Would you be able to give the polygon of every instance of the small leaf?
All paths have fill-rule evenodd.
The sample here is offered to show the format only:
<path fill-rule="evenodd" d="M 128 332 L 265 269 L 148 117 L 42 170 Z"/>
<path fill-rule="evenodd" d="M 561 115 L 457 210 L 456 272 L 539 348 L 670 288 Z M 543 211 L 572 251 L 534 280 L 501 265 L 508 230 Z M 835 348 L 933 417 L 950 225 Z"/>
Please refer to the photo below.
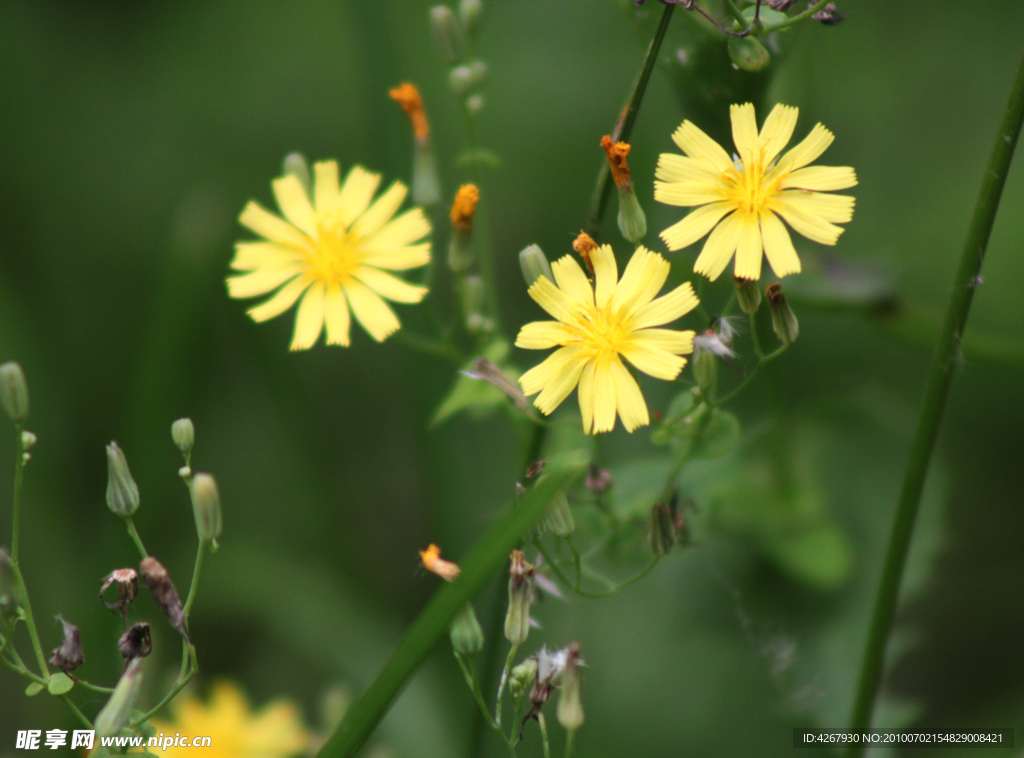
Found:
<path fill-rule="evenodd" d="M 761 23 L 766 26 L 773 26 L 788 20 L 788 15 L 775 11 L 762 5 L 759 11 L 758 17 Z M 752 5 L 741 12 L 748 21 L 752 21 L 756 10 L 755 6 Z"/>
<path fill-rule="evenodd" d="M 29 684 L 25 691 L 25 694 L 30 697 L 34 696 L 43 690 L 44 686 L 42 683 L 34 682 Z"/>
<path fill-rule="evenodd" d="M 63 672 L 57 672 L 51 676 L 47 688 L 50 694 L 56 696 L 65 694 L 73 688 L 75 682 Z"/>

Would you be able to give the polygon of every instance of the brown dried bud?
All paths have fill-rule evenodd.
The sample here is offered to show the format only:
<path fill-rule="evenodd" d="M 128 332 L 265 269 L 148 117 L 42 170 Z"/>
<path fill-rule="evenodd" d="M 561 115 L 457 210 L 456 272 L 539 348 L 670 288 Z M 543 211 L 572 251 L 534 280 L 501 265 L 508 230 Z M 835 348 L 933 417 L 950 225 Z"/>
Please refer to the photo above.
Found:
<path fill-rule="evenodd" d="M 591 258 L 591 252 L 599 248 L 597 244 L 586 232 L 582 230 L 572 244 L 573 249 L 583 260 L 588 270 L 593 274 L 594 270 Z"/>
<path fill-rule="evenodd" d="M 534 478 L 541 474 L 545 466 L 546 460 L 539 460 L 531 463 L 528 467 L 525 474 L 525 478 L 529 480 Z"/>
<path fill-rule="evenodd" d="M 146 622 L 137 622 L 130 627 L 120 638 L 118 642 L 118 649 L 122 657 L 127 661 L 148 656 L 152 650 L 152 643 L 150 625 Z"/>
<path fill-rule="evenodd" d="M 63 640 L 61 645 L 53 650 L 49 663 L 68 674 L 84 662 L 84 655 L 78 630 L 76 626 L 66 621 L 62 616 L 58 615 L 57 619 L 63 624 Z"/>
<path fill-rule="evenodd" d="M 819 11 L 811 16 L 812 19 L 819 21 L 826 25 L 837 25 L 843 21 L 847 14 L 838 12 L 835 3 L 829 2 Z M 809 9 L 814 6 L 813 2 L 808 5 Z"/>
<path fill-rule="evenodd" d="M 124 568 L 113 571 L 103 579 L 99 595 L 102 602 L 112 611 L 121 612 L 136 598 L 138 590 L 137 573 L 133 568 Z M 113 585 L 117 586 L 118 600 L 114 602 L 107 601 L 104 597 L 104 593 Z"/>
<path fill-rule="evenodd" d="M 140 571 L 153 598 L 167 616 L 172 626 L 180 632 L 184 637 L 188 637 L 185 618 L 182 605 L 175 587 L 166 568 L 153 556 L 147 556 L 140 564 Z"/>

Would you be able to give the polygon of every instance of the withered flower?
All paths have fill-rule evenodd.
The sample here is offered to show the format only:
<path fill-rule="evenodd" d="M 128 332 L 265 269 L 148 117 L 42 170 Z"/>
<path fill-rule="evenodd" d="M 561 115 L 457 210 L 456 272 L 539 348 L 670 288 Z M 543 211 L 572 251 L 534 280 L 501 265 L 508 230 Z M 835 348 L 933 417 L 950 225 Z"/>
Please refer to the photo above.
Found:
<path fill-rule="evenodd" d="M 154 556 L 148 556 L 140 563 L 140 571 L 153 598 L 167 616 L 172 626 L 180 632 L 184 637 L 188 637 L 185 617 L 179 596 L 166 568 Z"/>
<path fill-rule="evenodd" d="M 69 673 L 81 665 L 84 661 L 84 655 L 78 630 L 76 626 L 66 621 L 62 616 L 58 615 L 57 619 L 63 624 L 63 640 L 61 645 L 53 650 L 49 664 L 65 672 Z"/>
<path fill-rule="evenodd" d="M 150 625 L 146 622 L 137 622 L 130 627 L 120 638 L 118 642 L 118 649 L 122 657 L 129 662 L 134 659 L 148 656 L 152 650 L 152 643 Z"/>
<path fill-rule="evenodd" d="M 572 244 L 573 249 L 583 260 L 588 271 L 592 274 L 594 273 L 594 268 L 590 253 L 599 247 L 595 241 L 586 232 L 582 230 Z"/>
<path fill-rule="evenodd" d="M 116 569 L 103 578 L 99 596 L 102 602 L 111 610 L 122 614 L 128 605 L 132 603 L 136 597 L 138 592 L 137 572 L 131 568 Z M 116 585 L 118 596 L 117 601 L 111 602 L 104 598 L 104 594 L 112 585 Z"/>

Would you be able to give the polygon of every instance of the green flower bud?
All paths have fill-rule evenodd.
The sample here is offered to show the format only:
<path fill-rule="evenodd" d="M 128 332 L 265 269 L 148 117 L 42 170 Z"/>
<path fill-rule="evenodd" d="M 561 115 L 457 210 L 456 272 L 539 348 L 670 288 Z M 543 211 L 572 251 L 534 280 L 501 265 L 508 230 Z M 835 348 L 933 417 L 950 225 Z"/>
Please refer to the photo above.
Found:
<path fill-rule="evenodd" d="M 464 656 L 475 655 L 482 650 L 484 642 L 483 632 L 471 603 L 467 602 L 456 615 L 451 623 L 450 632 L 451 643 L 456 653 Z"/>
<path fill-rule="evenodd" d="M 136 657 L 127 667 L 106 704 L 97 716 L 95 723 L 96 737 L 101 738 L 110 737 L 117 734 L 127 725 L 130 713 L 134 706 L 140 689 L 142 680 L 141 659 Z"/>
<path fill-rule="evenodd" d="M 448 264 L 450 269 L 456 273 L 465 273 L 471 266 L 473 259 L 473 252 L 471 230 L 454 228 L 452 234 L 449 245 Z"/>
<path fill-rule="evenodd" d="M 22 423 L 26 418 L 29 411 L 29 401 L 27 383 L 21 366 L 17 362 L 11 361 L 0 365 L 0 403 L 7 414 L 15 423 Z"/>
<path fill-rule="evenodd" d="M 188 455 L 192 450 L 194 443 L 194 425 L 190 418 L 182 418 L 173 422 L 171 430 L 172 439 L 174 443 L 183 455 Z"/>
<path fill-rule="evenodd" d="M 312 189 L 311 176 L 308 164 L 305 158 L 301 153 L 294 152 L 287 155 L 283 162 L 283 170 L 285 174 L 294 175 L 306 191 L 307 195 L 312 196 Z"/>
<path fill-rule="evenodd" d="M 528 638 L 530 623 L 530 612 L 532 588 L 532 578 L 535 567 L 524 560 L 524 556 L 522 550 L 513 550 L 510 556 L 511 563 L 508 590 L 509 601 L 504 630 L 506 638 L 514 645 L 521 645 Z"/>
<path fill-rule="evenodd" d="M 742 311 L 746 314 L 750 315 L 756 313 L 761 303 L 762 299 L 761 293 L 755 281 L 739 278 L 734 278 L 738 302 Z"/>
<path fill-rule="evenodd" d="M 557 710 L 557 718 L 562 727 L 570 732 L 574 732 L 584 724 L 585 716 L 580 697 L 579 646 L 574 642 L 568 650 L 565 670 L 562 676 L 559 699 Z"/>
<path fill-rule="evenodd" d="M 694 350 L 694 360 L 693 365 L 694 375 L 697 382 L 702 391 L 706 392 L 714 388 L 717 384 L 718 372 L 718 360 L 712 351 L 698 347 Z"/>
<path fill-rule="evenodd" d="M 200 540 L 206 542 L 215 540 L 220 536 L 222 528 L 222 520 L 220 499 L 218 490 L 214 477 L 206 473 L 197 473 L 192 478 L 190 489 L 197 532 Z"/>
<path fill-rule="evenodd" d="M 770 62 L 770 53 L 752 34 L 742 38 L 732 37 L 728 43 L 728 52 L 733 62 L 739 69 L 750 72 L 758 72 L 766 68 Z"/>
<path fill-rule="evenodd" d="M 475 115 L 481 111 L 485 104 L 485 99 L 483 95 L 478 93 L 476 93 L 466 98 L 466 107 L 470 113 Z"/>
<path fill-rule="evenodd" d="M 18 587 L 11 561 L 11 557 L 5 548 L 0 548 L 0 619 L 6 619 L 16 616 L 20 604 Z"/>
<path fill-rule="evenodd" d="M 480 86 L 486 77 L 488 69 L 484 62 L 477 59 L 466 65 L 462 65 L 455 68 L 449 73 L 449 84 L 453 91 L 461 97 L 465 97 Z"/>
<path fill-rule="evenodd" d="M 437 170 L 435 157 L 431 147 L 429 141 L 416 139 L 414 143 L 413 170 L 412 175 L 412 199 L 415 204 L 427 209 L 434 207 L 440 201 L 440 183 Z"/>
<path fill-rule="evenodd" d="M 619 198 L 618 226 L 624 238 L 637 245 L 644 237 L 648 229 L 644 212 L 639 203 L 632 183 L 618 186 Z"/>
<path fill-rule="evenodd" d="M 459 15 L 462 27 L 466 35 L 471 37 L 475 35 L 479 28 L 480 19 L 482 12 L 482 4 L 481 0 L 461 0 L 459 7 Z"/>
<path fill-rule="evenodd" d="M 656 555 L 660 556 L 669 552 L 676 543 L 676 534 L 670 509 L 663 503 L 659 502 L 653 506 L 651 516 L 651 528 L 648 539 L 651 550 Z"/>
<path fill-rule="evenodd" d="M 21 441 L 22 449 L 26 451 L 33 447 L 37 441 L 37 435 L 30 431 L 24 430 L 21 434 Z"/>
<path fill-rule="evenodd" d="M 560 537 L 566 537 L 572 534 L 575 529 L 574 519 L 565 491 L 558 491 L 552 500 L 551 506 L 544 516 L 544 523 L 551 532 Z"/>
<path fill-rule="evenodd" d="M 538 666 L 536 658 L 530 657 L 525 660 L 511 669 L 509 681 L 510 692 L 514 702 L 519 700 L 528 690 L 532 688 L 536 680 Z"/>
<path fill-rule="evenodd" d="M 463 278 L 458 285 L 459 294 L 467 331 L 473 334 L 486 334 L 493 330 L 493 321 L 483 314 L 483 308 L 485 295 L 483 279 L 476 275 L 470 275 Z"/>
<path fill-rule="evenodd" d="M 108 467 L 108 483 L 106 493 L 106 501 L 111 511 L 122 517 L 131 517 L 137 510 L 140 503 L 139 489 L 130 472 L 125 455 L 116 442 L 111 442 L 106 448 Z"/>
<path fill-rule="evenodd" d="M 463 49 L 463 38 L 462 31 L 454 14 L 447 6 L 439 5 L 430 10 L 430 26 L 438 48 L 445 63 L 453 65 L 461 58 Z"/>
<path fill-rule="evenodd" d="M 766 287 L 765 294 L 771 314 L 773 328 L 780 341 L 787 345 L 795 341 L 799 333 L 798 321 L 781 290 L 780 284 L 774 283 Z"/>
<path fill-rule="evenodd" d="M 541 249 L 537 244 L 531 244 L 519 253 L 519 259 L 524 278 L 529 288 L 539 277 L 543 276 L 553 283 L 554 279 L 550 263 Z"/>

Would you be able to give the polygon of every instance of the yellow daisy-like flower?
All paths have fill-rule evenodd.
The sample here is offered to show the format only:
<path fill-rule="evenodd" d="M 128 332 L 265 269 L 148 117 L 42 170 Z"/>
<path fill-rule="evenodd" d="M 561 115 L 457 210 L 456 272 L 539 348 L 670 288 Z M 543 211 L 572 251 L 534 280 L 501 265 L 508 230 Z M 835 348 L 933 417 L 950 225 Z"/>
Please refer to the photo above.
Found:
<path fill-rule="evenodd" d="M 710 232 L 693 270 L 715 281 L 735 254 L 735 277 L 754 281 L 760 278 L 763 252 L 777 277 L 800 272 L 802 266 L 781 216 L 797 233 L 822 244 L 833 245 L 844 230 L 835 224 L 851 221 L 855 198 L 823 193 L 853 187 L 858 183 L 852 167 L 807 166 L 830 146 L 835 136 L 819 122 L 803 141 L 776 160 L 793 135 L 798 115 L 798 108 L 777 104 L 758 133 L 753 104 L 731 105 L 732 132 L 737 154 L 735 159 L 690 121 L 684 121 L 672 138 L 686 156 L 661 154 L 656 170 L 655 199 L 666 204 L 685 207 L 698 206 L 687 217 L 660 233 L 670 251 L 682 249 Z"/>
<path fill-rule="evenodd" d="M 638 247 L 619 281 L 616 261 L 610 245 L 588 251 L 595 275 L 593 285 L 573 258 L 567 255 L 551 265 L 556 284 L 541 275 L 528 290 L 531 297 L 558 321 L 542 321 L 526 324 L 517 336 L 516 347 L 532 349 L 560 348 L 519 379 L 525 395 L 540 393 L 533 403 L 545 415 L 551 414 L 577 385 L 584 432 L 595 433 L 612 431 L 618 413 L 627 432 L 649 423 L 648 409 L 638 384 L 620 359 L 625 358 L 638 370 L 662 380 L 675 380 L 687 361 L 680 355 L 692 353 L 694 332 L 654 328 L 675 320 L 695 308 L 699 302 L 689 281 L 661 297 L 656 297 L 667 279 L 671 266 L 660 254 Z"/>
<path fill-rule="evenodd" d="M 394 217 L 408 193 L 405 185 L 397 181 L 374 201 L 381 176 L 354 165 L 339 188 L 339 166 L 334 160 L 315 163 L 312 199 L 297 176 L 288 174 L 273 181 L 273 191 L 285 221 L 251 201 L 240 216 L 240 223 L 266 239 L 258 242 L 238 242 L 231 268 L 248 273 L 227 278 L 229 293 L 233 298 L 250 298 L 278 290 L 272 297 L 247 312 L 258 323 L 282 314 L 302 297 L 297 313 L 291 350 L 312 348 L 326 324 L 326 344 L 349 346 L 350 311 L 375 341 L 382 341 L 400 328 L 400 322 L 384 300 L 418 304 L 427 293 L 427 288 L 410 284 L 386 272 L 419 268 L 430 261 L 430 242 L 419 242 L 432 230 L 422 211 L 416 207 Z"/>
<path fill-rule="evenodd" d="M 156 749 L 157 753 L 168 758 L 201 754 L 205 758 L 285 758 L 306 752 L 311 737 L 303 722 L 298 708 L 291 702 L 280 700 L 269 703 L 253 714 L 247 699 L 238 687 L 230 682 L 221 681 L 214 684 L 209 700 L 205 704 L 191 697 L 177 701 L 172 706 L 174 720 L 167 722 L 154 718 L 151 723 L 158 736 L 181 736 L 179 743 L 198 737 L 210 737 L 210 745 L 202 748 L 173 746 Z"/>

